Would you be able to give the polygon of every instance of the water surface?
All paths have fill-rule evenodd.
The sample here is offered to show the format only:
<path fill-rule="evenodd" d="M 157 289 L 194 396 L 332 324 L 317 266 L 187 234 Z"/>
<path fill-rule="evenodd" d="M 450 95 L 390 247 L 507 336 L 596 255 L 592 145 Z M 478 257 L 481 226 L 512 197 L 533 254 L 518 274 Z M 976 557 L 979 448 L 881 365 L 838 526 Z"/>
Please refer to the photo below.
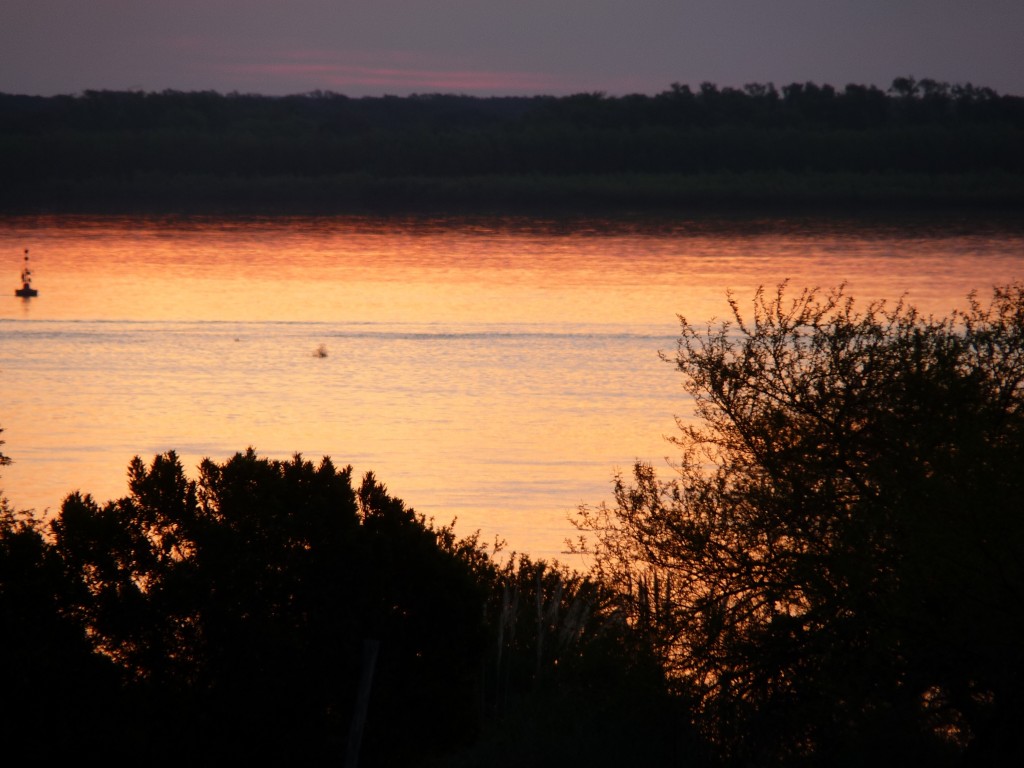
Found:
<path fill-rule="evenodd" d="M 457 516 L 459 531 L 503 536 L 513 548 L 552 557 L 573 532 L 567 517 L 578 504 L 608 500 L 613 474 L 639 458 L 668 468 L 675 417 L 688 414 L 677 373 L 657 353 L 673 351 L 681 314 L 698 323 L 727 315 L 726 291 L 746 305 L 757 286 L 789 280 L 793 290 L 844 283 L 858 300 L 906 297 L 925 311 L 945 314 L 972 290 L 1024 278 L 1024 230 L 1004 222 L 714 219 L 697 221 L 504 218 L 176 218 L 59 216 L 0 219 L 0 257 L 11 288 L 0 300 L 0 425 L 12 465 L 4 469 L 0 486 L 15 507 L 55 510 L 66 493 L 79 488 L 103 500 L 124 494 L 127 460 L 175 449 L 190 473 L 204 456 L 220 460 L 250 445 L 270 457 L 329 455 L 360 473 L 371 470 L 411 506 L 445 523 Z M 25 247 L 30 248 L 39 297 L 25 301 L 12 296 Z"/>

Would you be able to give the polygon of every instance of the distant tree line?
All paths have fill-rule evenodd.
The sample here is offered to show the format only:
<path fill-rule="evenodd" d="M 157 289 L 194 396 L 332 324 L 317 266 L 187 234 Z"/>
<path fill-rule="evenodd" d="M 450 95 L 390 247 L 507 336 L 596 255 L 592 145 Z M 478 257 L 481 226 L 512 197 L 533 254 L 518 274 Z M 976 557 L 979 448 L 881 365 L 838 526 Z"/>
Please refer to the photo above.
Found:
<path fill-rule="evenodd" d="M 597 92 L 561 97 L 476 97 L 434 94 L 405 97 L 349 97 L 324 91 L 287 97 L 167 91 L 161 93 L 89 91 L 77 96 L 43 97 L 0 95 L 0 174 L 27 195 L 34 187 L 93 182 L 93 189 L 113 193 L 119 183 L 156 186 L 173 179 L 310 180 L 367 177 L 377 179 L 600 175 L 687 175 L 720 173 L 931 174 L 1024 173 L 1024 98 L 997 94 L 991 89 L 898 77 L 888 90 L 852 84 L 840 89 L 814 83 L 752 84 L 740 89 L 704 83 L 697 89 L 677 84 L 657 95 L 608 96 Z M 17 201 L 17 192 L 7 192 L 3 202 Z"/>

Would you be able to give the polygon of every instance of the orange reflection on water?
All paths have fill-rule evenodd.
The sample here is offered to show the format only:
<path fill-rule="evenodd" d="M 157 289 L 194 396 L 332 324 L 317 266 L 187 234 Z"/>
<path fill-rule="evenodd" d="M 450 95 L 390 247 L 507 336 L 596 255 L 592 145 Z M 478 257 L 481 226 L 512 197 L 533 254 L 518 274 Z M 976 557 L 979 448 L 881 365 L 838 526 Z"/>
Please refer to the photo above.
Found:
<path fill-rule="evenodd" d="M 845 281 L 855 297 L 896 298 L 905 293 L 927 311 L 947 312 L 968 290 L 1019 277 L 1021 236 L 1019 231 L 974 229 L 956 224 L 864 227 L 858 222 L 721 221 L 676 223 L 604 221 L 548 222 L 529 219 L 370 219 L 348 218 L 196 219 L 59 218 L 7 221 L 0 233 L 1 251 L 20 257 L 20 245 L 32 245 L 39 287 L 46 286 L 45 299 L 32 309 L 35 317 L 59 318 L 447 322 L 551 322 L 673 324 L 677 312 L 699 321 L 723 311 L 725 290 L 733 289 L 741 300 L 760 285 L 772 286 L 786 278 L 796 286 L 832 286 Z"/>
<path fill-rule="evenodd" d="M 502 219 L 377 219 L 353 218 L 187 219 L 55 217 L 0 221 L 0 253 L 11 254 L 10 280 L 16 279 L 23 247 L 30 247 L 40 296 L 25 303 L 10 296 L 0 303 L 0 365 L 6 403 L 0 421 L 14 465 L 5 468 L 2 486 L 17 507 L 55 508 L 64 494 L 78 487 L 104 499 L 124 494 L 124 468 L 130 456 L 176 449 L 190 470 L 205 456 L 221 459 L 250 445 L 274 457 L 329 455 L 378 476 L 417 509 L 447 521 L 457 514 L 460 529 L 503 535 L 517 548 L 550 557 L 572 533 L 565 516 L 577 505 L 608 498 L 612 473 L 639 458 L 659 463 L 674 453 L 663 437 L 675 433 L 673 416 L 687 414 L 677 375 L 656 354 L 673 349 L 680 313 L 696 323 L 727 314 L 726 291 L 732 289 L 743 308 L 758 285 L 832 286 L 844 281 L 858 300 L 906 296 L 926 312 L 946 313 L 972 290 L 1024 277 L 1022 231 L 1000 225 L 805 221 L 638 221 Z"/>

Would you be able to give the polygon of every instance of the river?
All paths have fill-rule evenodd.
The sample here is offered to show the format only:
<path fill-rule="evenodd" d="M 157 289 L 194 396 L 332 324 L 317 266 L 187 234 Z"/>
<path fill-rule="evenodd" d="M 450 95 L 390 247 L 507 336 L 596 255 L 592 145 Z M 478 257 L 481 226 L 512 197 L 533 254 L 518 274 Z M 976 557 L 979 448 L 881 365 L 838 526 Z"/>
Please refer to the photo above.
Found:
<path fill-rule="evenodd" d="M 858 302 L 905 297 L 925 312 L 945 314 L 974 290 L 986 296 L 992 285 L 1024 279 L 1024 225 L 1008 220 L 912 218 L 875 219 L 721 218 L 270 217 L 266 218 L 25 216 L 0 218 L 0 271 L 10 283 L 0 299 L 0 427 L 11 464 L 3 469 L 0 486 L 13 507 L 50 515 L 73 489 L 107 500 L 126 493 L 126 467 L 132 456 L 176 450 L 191 476 L 202 457 L 222 460 L 249 446 L 272 458 L 325 456 L 375 475 L 416 510 L 445 524 L 457 517 L 456 531 L 506 539 L 509 549 L 558 558 L 576 506 L 610 500 L 613 475 L 641 458 L 670 472 L 675 419 L 689 413 L 678 373 L 658 355 L 674 352 L 681 314 L 696 325 L 728 314 L 727 291 L 747 308 L 757 286 L 830 287 L 843 283 Z M 13 296 L 25 248 L 29 248 L 38 296 L 27 300 Z"/>

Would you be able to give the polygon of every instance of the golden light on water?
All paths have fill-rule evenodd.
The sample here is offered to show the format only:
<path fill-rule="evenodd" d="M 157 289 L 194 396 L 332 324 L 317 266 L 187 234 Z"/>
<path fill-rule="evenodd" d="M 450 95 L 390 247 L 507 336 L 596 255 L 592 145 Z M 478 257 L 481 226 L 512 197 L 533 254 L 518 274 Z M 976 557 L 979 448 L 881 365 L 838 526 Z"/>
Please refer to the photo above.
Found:
<path fill-rule="evenodd" d="M 5 253 L 20 254 L 19 242 L 31 240 L 38 282 L 45 280 L 48 300 L 33 310 L 38 318 L 171 319 L 426 322 L 561 322 L 645 324 L 673 323 L 677 312 L 699 321 L 722 312 L 725 289 L 733 289 L 741 300 L 757 287 L 789 279 L 795 285 L 833 286 L 844 280 L 857 298 L 896 298 L 904 292 L 927 309 L 944 312 L 963 299 L 963 288 L 1012 278 L 1019 265 L 1020 234 L 1000 234 L 995 254 L 989 234 L 949 228 L 937 231 L 891 227 L 862 231 L 851 225 L 712 222 L 660 227 L 602 221 L 569 224 L 520 219 L 472 221 L 443 219 L 76 219 L 10 220 L 0 232 Z"/>
<path fill-rule="evenodd" d="M 131 456 L 176 449 L 189 471 L 206 455 L 219 459 L 250 445 L 274 457 L 327 455 L 376 475 L 409 504 L 446 522 L 458 515 L 460 530 L 504 535 L 515 548 L 550 557 L 571 532 L 565 516 L 577 505 L 608 499 L 612 474 L 640 458 L 659 463 L 674 452 L 663 437 L 674 433 L 673 415 L 686 413 L 676 372 L 657 358 L 658 350 L 673 351 L 679 312 L 695 323 L 727 315 L 726 291 L 732 288 L 742 308 L 758 285 L 833 286 L 845 281 L 858 301 L 906 296 L 924 311 L 945 314 L 973 290 L 1024 277 L 1024 238 L 1019 228 L 812 222 L 721 221 L 698 222 L 502 219 L 361 219 L 357 218 L 175 219 L 54 217 L 0 221 L 0 254 L 9 254 L 10 295 L 0 303 L 0 373 L 5 393 L 0 425 L 12 463 L 0 483 L 15 507 L 56 508 L 65 493 L 79 488 L 105 500 L 125 494 L 124 470 Z M 12 297 L 24 247 L 31 248 L 38 297 L 27 302 Z"/>

